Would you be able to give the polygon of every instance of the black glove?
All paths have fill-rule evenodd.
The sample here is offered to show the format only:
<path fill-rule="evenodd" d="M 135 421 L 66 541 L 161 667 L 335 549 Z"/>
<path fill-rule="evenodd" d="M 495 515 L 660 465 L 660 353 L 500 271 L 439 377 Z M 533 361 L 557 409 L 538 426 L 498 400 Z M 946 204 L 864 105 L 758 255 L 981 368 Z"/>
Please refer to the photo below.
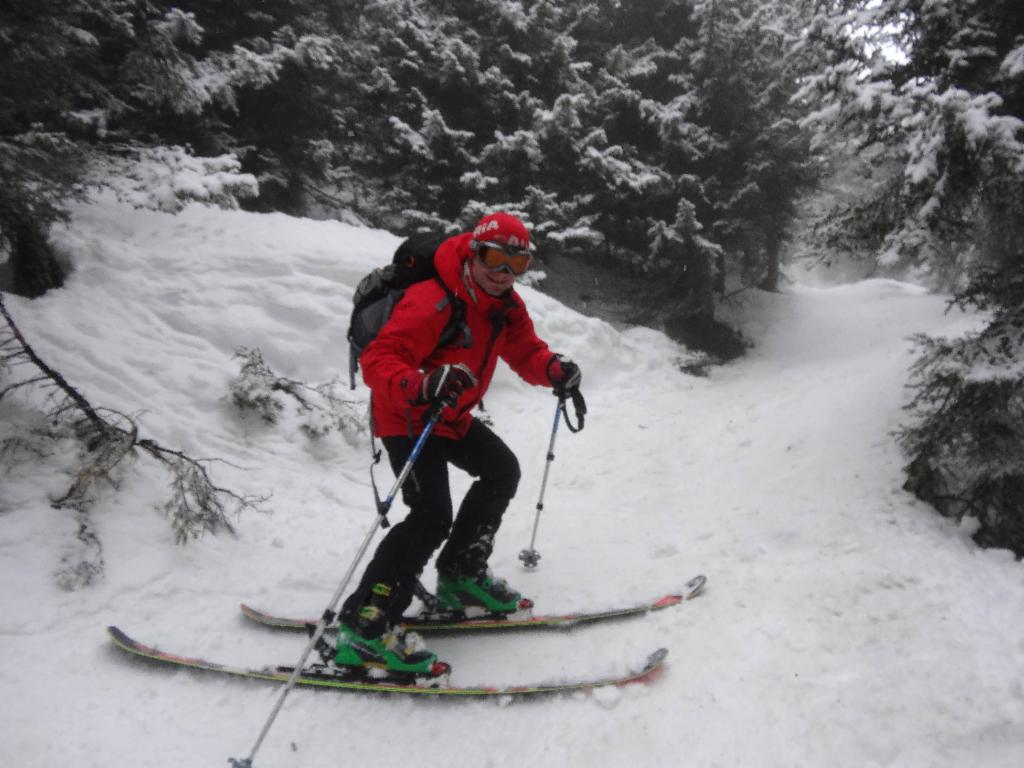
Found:
<path fill-rule="evenodd" d="M 556 392 L 563 393 L 579 388 L 582 376 L 579 366 L 570 359 L 562 355 L 554 354 L 548 362 L 546 370 L 548 378 Z"/>
<path fill-rule="evenodd" d="M 477 385 L 477 380 L 468 367 L 463 364 L 446 364 L 432 370 L 423 377 L 420 389 L 419 404 L 442 404 L 453 408 L 463 392 Z"/>

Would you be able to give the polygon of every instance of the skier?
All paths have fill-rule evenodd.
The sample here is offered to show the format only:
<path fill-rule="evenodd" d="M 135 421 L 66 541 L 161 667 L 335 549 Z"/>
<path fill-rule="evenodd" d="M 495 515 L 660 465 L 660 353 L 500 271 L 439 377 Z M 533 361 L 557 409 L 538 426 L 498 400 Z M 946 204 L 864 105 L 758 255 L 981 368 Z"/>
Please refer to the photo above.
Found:
<path fill-rule="evenodd" d="M 401 490 L 409 511 L 405 519 L 390 528 L 342 609 L 334 663 L 345 666 L 375 666 L 402 673 L 434 675 L 436 655 L 424 649 L 418 636 L 396 629 L 432 552 L 448 539 L 437 558 L 437 597 L 443 610 L 459 611 L 473 606 L 489 614 L 507 614 L 533 605 L 486 566 L 503 513 L 516 492 L 521 473 L 514 453 L 491 429 L 471 414 L 488 389 L 499 356 L 526 382 L 567 392 L 579 387 L 582 372 L 569 358 L 553 353 L 537 336 L 525 305 L 513 287 L 517 276 L 525 273 L 531 262 L 530 234 L 522 222 L 510 214 L 499 212 L 484 216 L 473 230 L 445 240 L 435 253 L 436 272 L 456 300 L 466 303 L 461 339 L 449 346 L 435 348 L 451 314 L 449 294 L 433 279 L 411 285 L 388 320 L 360 358 L 364 379 L 371 390 L 373 433 L 381 438 L 395 473 L 401 472 L 433 407 L 442 408 L 440 420 L 424 446 Z M 476 478 L 454 517 L 448 475 L 448 463 Z"/>

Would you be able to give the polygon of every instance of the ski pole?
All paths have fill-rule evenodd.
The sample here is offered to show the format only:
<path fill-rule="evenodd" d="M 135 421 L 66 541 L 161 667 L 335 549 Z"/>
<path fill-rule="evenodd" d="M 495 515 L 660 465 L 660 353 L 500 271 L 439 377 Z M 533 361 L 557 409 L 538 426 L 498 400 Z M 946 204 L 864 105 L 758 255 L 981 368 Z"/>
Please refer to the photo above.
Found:
<path fill-rule="evenodd" d="M 378 528 L 386 522 L 386 515 L 405 481 L 440 417 L 441 407 L 436 405 L 430 413 L 429 418 L 409 457 L 386 498 L 378 503 L 377 514 L 358 551 L 319 622 L 308 643 L 282 690 L 248 757 L 244 759 L 229 758 L 228 762 L 234 768 L 252 768 L 254 758 L 280 711 L 288 694 L 301 674 L 309 655 L 320 641 L 327 627 L 336 617 L 336 608 L 347 588 L 359 564 L 365 555 Z"/>
<path fill-rule="evenodd" d="M 529 547 L 519 552 L 519 558 L 527 568 L 532 568 L 537 566 L 541 556 L 535 548 L 535 544 L 541 513 L 543 509 L 543 501 L 545 493 L 551 464 L 554 459 L 554 449 L 561 413 L 561 408 L 564 402 L 564 398 L 560 397 L 556 406 L 545 466 L 541 486 L 539 499 L 536 506 L 536 513 Z"/>

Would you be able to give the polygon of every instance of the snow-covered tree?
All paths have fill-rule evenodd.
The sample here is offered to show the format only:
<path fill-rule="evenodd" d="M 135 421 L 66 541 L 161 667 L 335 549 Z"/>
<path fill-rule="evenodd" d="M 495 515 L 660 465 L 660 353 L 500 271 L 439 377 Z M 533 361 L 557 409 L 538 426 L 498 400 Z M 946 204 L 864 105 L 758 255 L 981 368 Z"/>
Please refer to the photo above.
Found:
<path fill-rule="evenodd" d="M 145 147 L 206 137 L 212 128 L 207 116 L 216 105 L 230 102 L 237 83 L 250 76 L 238 63 L 248 55 L 239 49 L 207 57 L 200 48 L 203 32 L 201 20 L 186 8 L 168 2 L 119 0 L 61 2 L 12 0 L 0 6 L 0 78 L 5 84 L 0 96 L 0 165 L 5 183 L 0 191 L 0 254 L 8 263 L 6 287 L 32 297 L 61 283 L 63 271 L 47 241 L 49 226 L 64 216 L 68 201 L 82 195 L 84 175 L 105 159 Z"/>
<path fill-rule="evenodd" d="M 608 3 L 581 24 L 588 36 L 579 46 L 593 62 L 591 120 L 597 123 L 600 140 L 587 146 L 583 167 L 592 173 L 585 180 L 597 228 L 606 234 L 609 252 L 652 273 L 661 299 L 675 318 L 713 319 L 716 298 L 728 289 L 747 285 L 774 288 L 786 229 L 795 216 L 795 201 L 810 179 L 807 144 L 800 132 L 791 98 L 796 88 L 796 72 L 787 56 L 788 5 L 735 0 L 690 3 L 650 0 L 640 5 Z"/>
<path fill-rule="evenodd" d="M 9 289 L 33 297 L 63 283 L 63 270 L 47 241 L 48 227 L 63 215 L 63 201 L 73 196 L 84 162 L 69 131 L 93 132 L 102 131 L 104 116 L 115 100 L 109 90 L 101 86 L 92 74 L 99 65 L 97 28 L 116 27 L 121 21 L 114 9 L 96 8 L 83 0 L 65 3 L 52 0 L 6 2 L 0 8 L 0 80 L 5 84 L 0 91 L 0 174 L 5 182 L 0 186 L 0 261 L 8 261 L 9 273 L 6 282 Z"/>
<path fill-rule="evenodd" d="M 801 46 L 828 65 L 807 79 L 801 93 L 813 108 L 804 123 L 815 131 L 816 145 L 859 154 L 872 178 L 863 195 L 830 212 L 820 244 L 856 245 L 882 269 L 914 274 L 938 287 L 958 287 L 979 257 L 975 245 L 990 206 L 1003 204 L 989 193 L 994 187 L 1014 186 L 1024 169 L 1019 75 L 1013 77 L 1013 53 L 1020 45 L 1024 29 L 1012 2 L 980 2 L 961 0 L 947 3 L 889 1 L 821 3 L 827 12 L 814 16 Z M 859 244 L 850 234 L 859 232 Z"/>
<path fill-rule="evenodd" d="M 701 211 L 710 238 L 722 245 L 723 259 L 719 267 L 721 280 L 740 286 L 752 285 L 771 290 L 776 289 L 782 248 L 796 214 L 796 202 L 814 178 L 808 145 L 799 128 L 797 107 L 792 100 L 800 72 L 786 55 L 791 31 L 799 22 L 789 4 L 746 0 L 701 0 L 694 4 L 699 31 L 687 48 L 697 98 L 694 118 L 706 133 L 705 148 L 694 168 L 701 178 L 708 207 Z"/>
<path fill-rule="evenodd" d="M 1024 558 L 1024 340 L 1024 278 L 1024 260 L 1019 261 L 1012 276 L 988 275 L 1005 286 L 1013 286 L 1017 298 L 1014 304 L 991 307 L 992 319 L 983 331 L 955 340 L 919 338 L 921 355 L 914 367 L 913 422 L 900 433 L 901 443 L 910 458 L 905 487 L 949 517 L 959 520 L 966 516 L 976 519 L 975 539 L 984 545 L 1006 547 Z M 978 290 L 988 290 L 979 283 Z"/>

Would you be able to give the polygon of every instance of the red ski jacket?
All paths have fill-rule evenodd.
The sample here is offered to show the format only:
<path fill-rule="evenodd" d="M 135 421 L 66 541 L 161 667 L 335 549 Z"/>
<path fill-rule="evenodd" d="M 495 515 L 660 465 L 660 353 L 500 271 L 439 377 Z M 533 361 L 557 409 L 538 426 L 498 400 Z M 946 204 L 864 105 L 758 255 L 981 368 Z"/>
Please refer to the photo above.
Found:
<path fill-rule="evenodd" d="M 466 304 L 464 337 L 445 348 L 435 348 L 452 312 L 445 291 L 435 280 L 426 280 L 409 287 L 380 332 L 359 358 L 365 383 L 371 388 L 374 432 L 378 437 L 418 435 L 425 425 L 426 405 L 416 405 L 423 373 L 444 364 L 465 364 L 478 380 L 478 385 L 464 392 L 454 408 L 445 408 L 433 434 L 454 439 L 465 435 L 471 425 L 473 408 L 481 401 L 492 379 L 499 356 L 529 384 L 551 386 L 545 369 L 553 354 L 545 343 L 538 338 L 523 301 L 513 289 L 500 297 L 489 296 L 475 282 L 470 274 L 470 232 L 444 240 L 434 256 L 438 275 L 452 293 Z"/>

